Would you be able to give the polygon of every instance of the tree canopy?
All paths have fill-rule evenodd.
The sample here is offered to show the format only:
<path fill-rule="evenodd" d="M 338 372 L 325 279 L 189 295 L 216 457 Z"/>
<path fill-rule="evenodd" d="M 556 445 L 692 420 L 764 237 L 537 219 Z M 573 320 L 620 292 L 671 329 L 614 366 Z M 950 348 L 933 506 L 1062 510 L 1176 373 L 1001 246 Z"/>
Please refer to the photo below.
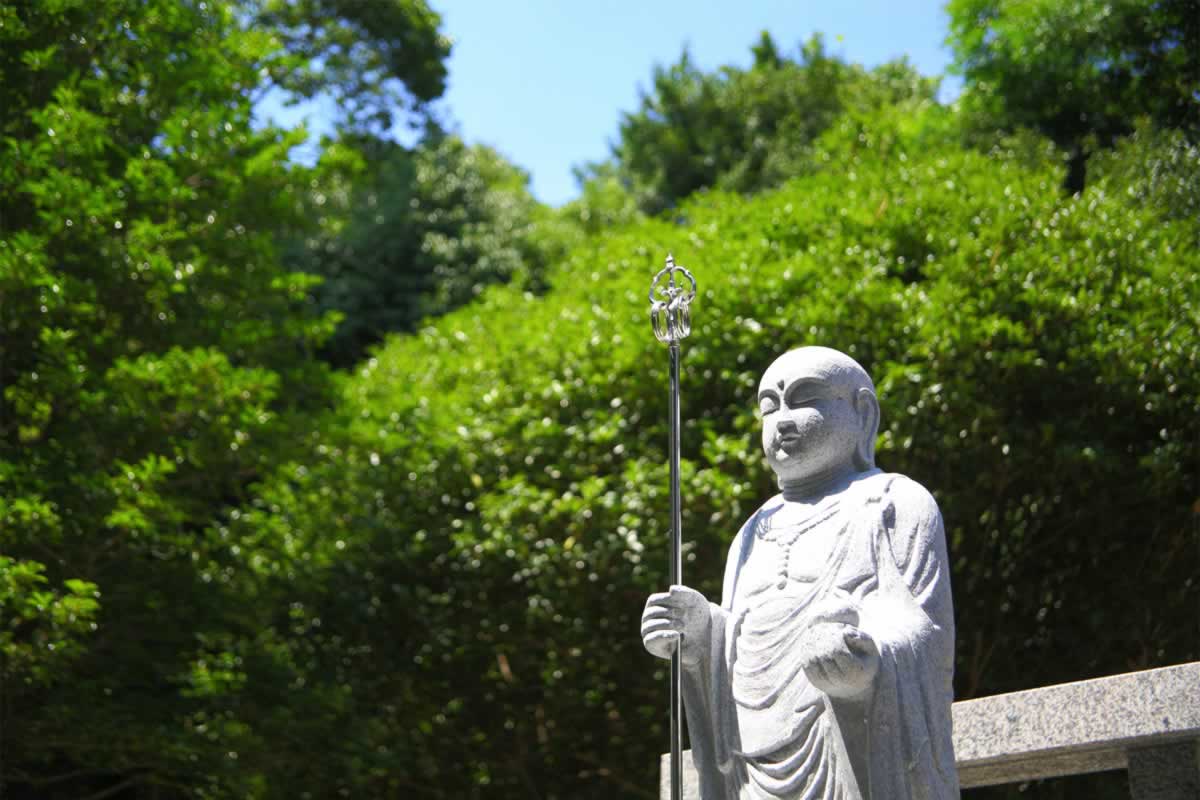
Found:
<path fill-rule="evenodd" d="M 695 65 L 686 49 L 676 64 L 655 69 L 651 91 L 643 92 L 637 112 L 623 114 L 619 137 L 613 148 L 616 167 L 647 213 L 670 209 L 698 190 L 711 188 L 750 192 L 774 187 L 804 167 L 808 147 L 843 111 L 864 111 L 901 100 L 932 101 L 938 81 L 924 78 L 902 60 L 869 71 L 829 55 L 819 35 L 802 45 L 797 59 L 786 58 L 766 32 L 753 50 L 755 59 L 749 70 L 727 66 L 708 74 Z"/>
<path fill-rule="evenodd" d="M 247 652 L 232 643 L 257 626 L 246 596 L 233 593 L 222 557 L 238 547 L 218 527 L 229 510 L 249 501 L 250 484 L 273 471 L 272 460 L 300 447 L 307 418 L 332 400 L 332 374 L 310 355 L 333 327 L 306 302 L 312 279 L 283 270 L 274 246 L 275 226 L 293 215 L 287 155 L 299 137 L 253 126 L 250 95 L 271 46 L 266 35 L 243 28 L 234 10 L 221 3 L 180 3 L 175 0 L 67 0 L 0 7 L 0 458 L 0 653 L 4 688 L 1 788 L 15 796 L 82 796 L 120 786 L 194 794 L 252 794 L 256 778 L 235 760 L 249 729 L 234 698 Z"/>
<path fill-rule="evenodd" d="M 441 19 L 424 0 L 243 0 L 241 10 L 268 33 L 281 46 L 272 49 L 265 65 L 275 86 L 301 99 L 327 95 L 339 110 L 342 124 L 352 129 L 390 129 L 398 112 L 412 111 L 441 96 L 445 89 L 450 42 L 440 31 Z"/>
<path fill-rule="evenodd" d="M 1085 152 L 1099 146 L 1110 147 L 1118 138 L 1133 132 L 1137 118 L 1144 116 L 1163 127 L 1186 130 L 1195 142 L 1200 133 L 1200 14 L 1193 0 L 1079 0 L 1067 3 L 1050 0 L 951 0 L 948 4 L 951 30 L 948 42 L 955 52 L 955 68 L 967 82 L 965 101 L 983 129 L 1025 127 L 1040 130 L 1076 158 L 1067 184 L 1072 191 L 1083 188 Z"/>

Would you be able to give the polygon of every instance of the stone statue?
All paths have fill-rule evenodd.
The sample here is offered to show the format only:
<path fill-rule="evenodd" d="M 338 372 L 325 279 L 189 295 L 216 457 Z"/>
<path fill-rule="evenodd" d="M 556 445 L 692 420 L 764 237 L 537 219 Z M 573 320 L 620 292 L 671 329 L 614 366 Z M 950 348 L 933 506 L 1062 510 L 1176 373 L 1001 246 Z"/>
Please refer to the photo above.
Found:
<path fill-rule="evenodd" d="M 954 626 L 946 549 L 940 512 L 932 496 L 916 482 L 873 466 L 879 407 L 870 377 L 854 359 L 826 347 L 805 347 L 784 354 L 767 369 L 759 388 L 763 449 L 782 490 L 747 520 L 730 547 L 720 605 L 682 585 L 649 597 L 642 619 L 643 643 L 654 656 L 669 658 L 678 641 L 681 650 L 683 699 L 702 800 L 801 798 L 893 800 L 958 798 L 958 785 L 951 734 Z"/>

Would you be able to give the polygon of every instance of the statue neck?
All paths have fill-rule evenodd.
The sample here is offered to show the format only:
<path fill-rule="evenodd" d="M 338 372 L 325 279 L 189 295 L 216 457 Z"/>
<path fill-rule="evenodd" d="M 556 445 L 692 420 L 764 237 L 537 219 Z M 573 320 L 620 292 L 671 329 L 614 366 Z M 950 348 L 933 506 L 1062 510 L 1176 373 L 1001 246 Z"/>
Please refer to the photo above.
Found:
<path fill-rule="evenodd" d="M 779 484 L 784 500 L 789 502 L 812 503 L 843 489 L 850 483 L 862 474 L 851 461 L 843 464 L 838 464 L 817 473 L 799 478 L 780 479 Z"/>

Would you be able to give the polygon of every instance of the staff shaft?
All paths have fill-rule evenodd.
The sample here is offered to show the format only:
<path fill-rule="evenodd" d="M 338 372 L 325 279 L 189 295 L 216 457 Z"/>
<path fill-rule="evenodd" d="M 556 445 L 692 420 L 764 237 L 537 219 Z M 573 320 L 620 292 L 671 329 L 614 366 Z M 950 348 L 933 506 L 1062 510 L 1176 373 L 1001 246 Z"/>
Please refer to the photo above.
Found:
<path fill-rule="evenodd" d="M 669 401 L 670 431 L 670 493 L 671 521 L 669 578 L 672 586 L 682 583 L 680 465 L 680 401 L 679 372 L 680 350 L 677 342 L 670 342 L 669 349 L 670 397 Z M 678 640 L 671 659 L 670 702 L 671 771 L 671 800 L 682 800 L 682 721 L 681 654 L 682 640 Z"/>

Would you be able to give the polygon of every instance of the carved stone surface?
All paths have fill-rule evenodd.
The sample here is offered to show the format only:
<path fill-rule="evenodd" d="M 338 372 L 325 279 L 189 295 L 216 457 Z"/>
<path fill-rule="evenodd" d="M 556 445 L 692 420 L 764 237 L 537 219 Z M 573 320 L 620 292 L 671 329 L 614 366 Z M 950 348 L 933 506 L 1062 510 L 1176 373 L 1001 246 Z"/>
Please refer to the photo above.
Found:
<path fill-rule="evenodd" d="M 1018 782 L 1035 779 L 1121 769 L 1132 766 L 1131 751 L 1200 738 L 1200 662 L 1185 664 L 962 701 L 953 705 L 954 737 L 961 784 L 966 787 Z"/>
<path fill-rule="evenodd" d="M 869 375 L 851 358 L 828 348 L 808 347 L 786 353 L 768 368 L 759 387 L 763 450 L 782 491 L 765 503 L 736 534 L 729 553 L 721 603 L 710 603 L 696 591 L 679 585 L 649 598 L 642 620 L 643 642 L 652 654 L 665 658 L 680 643 L 684 700 L 700 799 L 709 800 L 800 798 L 891 800 L 957 798 L 958 786 L 951 736 L 953 617 L 942 520 L 934 499 L 916 482 L 875 468 L 873 450 L 880 410 Z"/>

